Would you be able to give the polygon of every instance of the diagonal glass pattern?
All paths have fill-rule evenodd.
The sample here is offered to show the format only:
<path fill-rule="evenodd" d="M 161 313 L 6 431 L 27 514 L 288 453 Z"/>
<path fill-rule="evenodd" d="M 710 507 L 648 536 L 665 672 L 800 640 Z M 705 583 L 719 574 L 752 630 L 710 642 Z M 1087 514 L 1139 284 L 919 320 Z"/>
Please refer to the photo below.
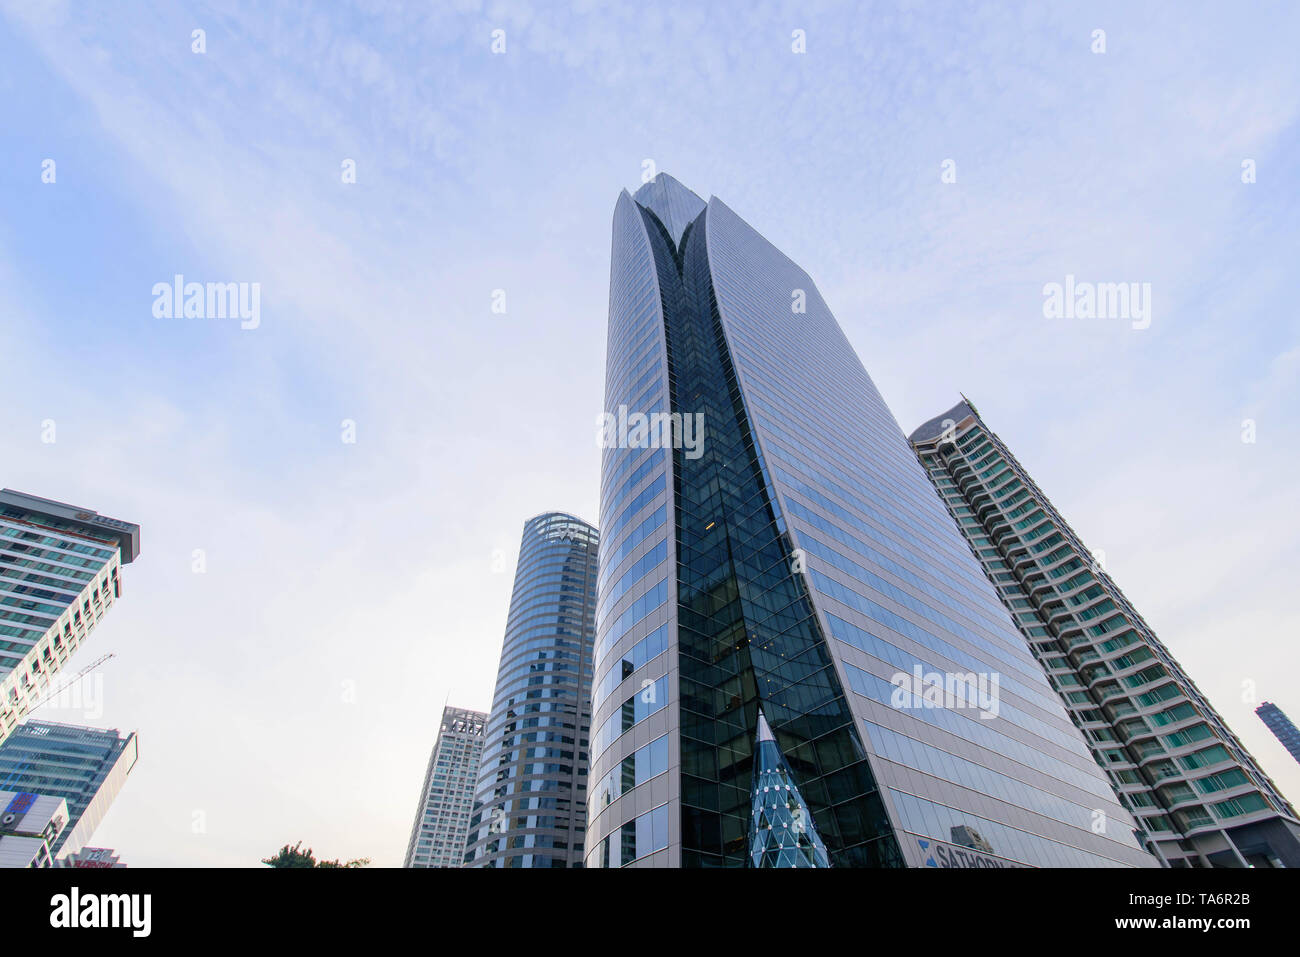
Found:
<path fill-rule="evenodd" d="M 805 802 L 760 710 L 758 727 L 755 734 L 756 750 L 749 842 L 750 866 L 761 868 L 825 868 L 830 866 L 826 849 L 817 831 Z"/>
<path fill-rule="evenodd" d="M 833 856 L 840 864 L 887 866 L 902 864 L 886 814 L 802 577 L 791 571 L 791 546 L 767 484 L 716 308 L 707 249 L 707 212 L 685 227 L 679 247 L 653 210 L 642 209 L 656 265 L 664 320 L 671 410 L 682 415 L 701 415 L 705 427 L 701 456 L 691 459 L 681 448 L 673 451 L 676 530 L 683 866 L 733 867 L 746 865 L 751 824 L 750 785 L 754 758 L 750 736 L 762 705 L 778 734 L 788 737 L 790 763 Z"/>

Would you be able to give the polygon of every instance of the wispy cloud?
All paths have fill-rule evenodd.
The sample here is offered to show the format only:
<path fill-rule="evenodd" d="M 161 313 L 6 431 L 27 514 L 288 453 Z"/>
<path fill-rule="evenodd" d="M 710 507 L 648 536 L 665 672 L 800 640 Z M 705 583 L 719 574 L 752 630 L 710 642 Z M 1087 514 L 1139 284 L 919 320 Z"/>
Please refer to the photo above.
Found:
<path fill-rule="evenodd" d="M 32 358 L 6 370 L 11 396 L 0 413 L 3 482 L 143 523 L 146 547 L 97 643 L 120 651 L 108 681 L 105 722 L 141 729 L 141 767 L 96 840 L 120 845 L 130 863 L 248 863 L 301 836 L 326 854 L 399 861 L 441 702 L 487 707 L 509 595 L 509 572 L 492 572 L 493 550 L 513 556 L 523 518 L 549 508 L 595 517 L 598 459 L 592 435 L 602 389 L 610 214 L 618 189 L 635 185 L 647 158 L 704 194 L 716 192 L 812 273 L 905 428 L 944 410 L 965 390 L 1036 476 L 1234 726 L 1293 796 L 1300 782 L 1238 695 L 1241 679 L 1268 680 L 1300 663 L 1283 638 L 1297 624 L 1281 576 L 1295 566 L 1297 534 L 1293 279 L 1300 74 L 1290 44 L 1298 14 L 1284 4 L 1247 15 L 1209 5 L 953 8 L 763 5 L 664 8 L 588 3 L 562 11 L 521 4 L 351 4 L 268 11 L 263 4 L 158 6 L 128 16 L 90 4 L 10 5 L 0 52 L 20 79 L 0 155 L 17 189 L 0 195 L 3 354 Z M 1041 287 L 1070 273 L 1098 281 L 1151 281 L 1157 310 L 1150 329 L 1043 318 Z M 260 282 L 262 327 L 152 318 L 149 289 L 179 272 L 198 280 Z M 39 183 L 39 160 L 58 160 L 58 184 Z M 57 419 L 59 442 L 41 445 L 39 422 Z M 1258 419 L 1258 443 L 1240 442 L 1240 420 Z M 1242 159 L 1258 162 L 1258 183 L 1240 183 Z M 1088 50 L 1094 28 L 1107 29 L 1107 53 Z M 507 54 L 490 52 L 492 30 L 506 30 Z M 792 30 L 806 30 L 808 53 L 791 53 Z M 206 54 L 191 52 L 191 30 L 206 30 Z M 939 181 L 943 160 L 955 160 L 957 183 Z M 357 443 L 342 442 L 343 420 L 356 422 Z M 489 309 L 502 288 L 508 312 Z"/>

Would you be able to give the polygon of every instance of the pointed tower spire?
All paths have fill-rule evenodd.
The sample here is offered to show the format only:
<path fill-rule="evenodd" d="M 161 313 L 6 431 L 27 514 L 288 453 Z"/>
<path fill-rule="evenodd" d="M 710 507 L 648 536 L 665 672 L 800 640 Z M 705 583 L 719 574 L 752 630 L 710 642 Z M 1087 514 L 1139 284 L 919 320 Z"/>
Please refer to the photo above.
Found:
<path fill-rule="evenodd" d="M 685 229 L 706 207 L 704 200 L 667 173 L 658 173 L 655 178 L 643 184 L 636 192 L 633 197 L 638 204 L 654 212 L 666 228 L 675 244 L 680 244 Z"/>
<path fill-rule="evenodd" d="M 750 866 L 783 868 L 800 867 L 830 867 L 828 855 L 808 808 L 779 749 L 767 720 L 760 709 L 757 720 L 749 847 Z"/>

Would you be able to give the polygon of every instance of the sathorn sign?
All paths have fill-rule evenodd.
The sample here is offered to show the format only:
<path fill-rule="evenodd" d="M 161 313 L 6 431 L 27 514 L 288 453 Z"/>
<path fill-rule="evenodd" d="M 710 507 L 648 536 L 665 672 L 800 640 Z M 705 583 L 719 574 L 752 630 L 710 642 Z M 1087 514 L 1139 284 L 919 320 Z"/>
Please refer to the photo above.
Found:
<path fill-rule="evenodd" d="M 961 847 L 937 841 L 918 838 L 917 842 L 924 858 L 924 866 L 939 868 L 1020 868 L 1026 866 L 966 847 Z"/>

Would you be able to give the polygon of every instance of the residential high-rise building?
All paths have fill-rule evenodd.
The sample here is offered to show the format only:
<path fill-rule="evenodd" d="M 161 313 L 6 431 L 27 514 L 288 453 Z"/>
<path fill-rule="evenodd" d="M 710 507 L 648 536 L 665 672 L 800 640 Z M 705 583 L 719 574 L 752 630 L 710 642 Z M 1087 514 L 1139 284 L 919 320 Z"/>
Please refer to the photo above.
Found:
<path fill-rule="evenodd" d="M 595 527 L 569 514 L 553 512 L 534 517 L 525 523 L 493 702 L 490 714 L 465 860 L 467 866 L 555 868 L 583 866 L 593 645 L 599 534 Z"/>
<path fill-rule="evenodd" d="M 919 427 L 910 437 L 917 456 L 1051 682 L 1123 804 L 1135 814 L 1149 848 L 1168 866 L 1300 866 L 1300 826 L 1294 811 L 1106 572 L 1102 558 L 1091 553 L 1012 454 L 967 400 Z"/>
<path fill-rule="evenodd" d="M 600 517 L 600 557 L 587 856 L 590 866 L 1155 866 L 1086 746 L 937 497 L 897 424 L 808 274 L 716 198 L 706 201 L 662 173 L 631 196 L 624 190 L 614 210 L 605 405 Z M 771 829 L 798 818 L 803 840 L 776 841 Z M 781 801 L 766 800 L 761 789 L 780 785 Z"/>
<path fill-rule="evenodd" d="M 1269 728 L 1291 755 L 1300 763 L 1300 731 L 1281 709 L 1271 702 L 1263 702 L 1255 712 Z"/>
<path fill-rule="evenodd" d="M 486 713 L 445 706 L 439 731 L 427 768 L 403 867 L 433 868 L 462 866 L 483 749 Z"/>
<path fill-rule="evenodd" d="M 0 789 L 33 792 L 65 798 L 69 814 L 67 826 L 53 844 L 55 857 L 62 859 L 80 850 L 91 838 L 138 760 L 138 738 L 134 732 L 123 735 L 115 729 L 105 730 L 32 719 L 25 722 L 0 746 Z"/>
<path fill-rule="evenodd" d="M 53 676 L 64 668 L 70 655 L 79 647 L 121 593 L 120 566 L 134 560 L 140 548 L 140 526 L 103 516 L 92 511 L 6 489 L 0 491 L 0 741 L 4 740 L 49 687 Z"/>
<path fill-rule="evenodd" d="M 0 790 L 0 868 L 39 868 L 56 866 L 53 846 L 67 825 L 68 811 L 65 800 L 57 796 Z"/>

